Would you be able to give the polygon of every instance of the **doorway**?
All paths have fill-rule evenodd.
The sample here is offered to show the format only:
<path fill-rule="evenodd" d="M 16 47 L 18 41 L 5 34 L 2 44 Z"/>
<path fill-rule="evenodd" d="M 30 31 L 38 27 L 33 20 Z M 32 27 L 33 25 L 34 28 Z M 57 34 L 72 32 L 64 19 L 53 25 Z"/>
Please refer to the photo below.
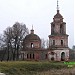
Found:
<path fill-rule="evenodd" d="M 65 52 L 62 52 L 61 55 L 61 61 L 65 61 Z"/>

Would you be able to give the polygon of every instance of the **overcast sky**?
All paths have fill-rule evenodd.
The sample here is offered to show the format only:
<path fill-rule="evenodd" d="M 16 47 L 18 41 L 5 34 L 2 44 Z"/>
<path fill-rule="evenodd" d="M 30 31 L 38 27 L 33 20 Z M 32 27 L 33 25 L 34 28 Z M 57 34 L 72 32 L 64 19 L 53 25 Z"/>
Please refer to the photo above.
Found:
<path fill-rule="evenodd" d="M 57 0 L 0 0 L 0 31 L 2 34 L 3 30 L 5 30 L 8 26 L 12 26 L 15 22 L 19 21 L 18 22 L 26 24 L 26 25 L 29 29 L 29 31 L 32 27 L 32 23 L 36 34 L 39 35 L 40 38 L 48 39 L 48 35 L 52 34 L 51 33 L 51 29 L 50 25 L 51 26 L 50 24 L 53 20 L 54 15 L 56 14 Z M 59 8 L 60 12 L 64 18 L 64 20 L 66 23 L 67 33 L 69 36 L 69 47 L 72 47 L 74 44 L 74 0 L 59 0 Z"/>

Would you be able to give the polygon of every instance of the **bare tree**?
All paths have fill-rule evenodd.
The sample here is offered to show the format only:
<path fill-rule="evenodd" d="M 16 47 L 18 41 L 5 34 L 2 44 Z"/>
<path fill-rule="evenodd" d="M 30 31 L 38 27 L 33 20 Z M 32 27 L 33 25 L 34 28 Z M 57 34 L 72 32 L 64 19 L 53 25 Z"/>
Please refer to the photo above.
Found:
<path fill-rule="evenodd" d="M 22 23 L 16 22 L 12 27 L 8 27 L 4 32 L 4 40 L 7 50 L 8 55 L 7 60 L 8 60 L 11 58 L 9 57 L 11 53 L 13 58 L 11 59 L 16 60 L 14 59 L 18 60 L 19 58 L 19 53 L 22 48 L 22 44 L 23 40 L 27 34 L 29 34 L 28 28 L 26 28 L 26 25 Z"/>
<path fill-rule="evenodd" d="M 2 34 L 0 34 L 0 60 L 2 61 L 4 58 L 5 52 L 6 54 L 5 49 L 5 44 L 4 39 Z"/>
<path fill-rule="evenodd" d="M 0 34 L 0 49 L 1 51 L 5 43 L 4 42 L 3 36 L 4 35 Z"/>
<path fill-rule="evenodd" d="M 47 38 L 46 43 L 46 48 L 49 48 L 49 40 Z"/>
<path fill-rule="evenodd" d="M 14 47 L 15 51 L 14 49 L 15 52 L 13 53 L 16 53 L 17 61 L 19 58 L 19 50 L 23 49 L 22 48 L 22 44 L 23 40 L 28 33 L 29 35 L 28 28 L 27 30 L 26 25 L 21 23 L 21 24 L 17 22 L 13 25 L 13 43 Z"/>
<path fill-rule="evenodd" d="M 75 45 L 74 46 L 73 44 L 72 49 L 75 50 Z"/>
<path fill-rule="evenodd" d="M 41 39 L 41 48 L 45 48 L 45 40 L 43 39 Z"/>
<path fill-rule="evenodd" d="M 9 27 L 4 31 L 4 39 L 5 45 L 7 49 L 7 62 L 9 59 L 10 50 L 12 50 L 12 43 L 11 45 L 12 39 L 12 29 L 13 28 Z"/>

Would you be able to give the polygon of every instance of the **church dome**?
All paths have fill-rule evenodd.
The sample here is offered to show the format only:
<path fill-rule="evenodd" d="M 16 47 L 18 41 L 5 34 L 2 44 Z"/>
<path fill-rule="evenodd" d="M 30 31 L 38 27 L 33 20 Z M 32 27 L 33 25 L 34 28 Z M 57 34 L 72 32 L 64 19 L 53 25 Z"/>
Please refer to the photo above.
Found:
<path fill-rule="evenodd" d="M 26 36 L 25 39 L 26 40 L 36 40 L 40 41 L 40 39 L 38 35 L 34 34 L 30 34 Z"/>
<path fill-rule="evenodd" d="M 34 33 L 33 26 L 31 32 L 31 33 L 25 37 L 25 40 L 30 40 L 28 41 L 36 40 L 40 40 L 39 36 L 35 34 Z"/>
<path fill-rule="evenodd" d="M 30 34 L 26 36 L 24 40 L 23 41 L 23 48 L 25 49 L 26 48 L 30 48 L 28 49 L 33 48 L 40 48 L 41 46 L 41 40 L 38 35 L 34 34 L 34 30 L 32 29 Z"/>

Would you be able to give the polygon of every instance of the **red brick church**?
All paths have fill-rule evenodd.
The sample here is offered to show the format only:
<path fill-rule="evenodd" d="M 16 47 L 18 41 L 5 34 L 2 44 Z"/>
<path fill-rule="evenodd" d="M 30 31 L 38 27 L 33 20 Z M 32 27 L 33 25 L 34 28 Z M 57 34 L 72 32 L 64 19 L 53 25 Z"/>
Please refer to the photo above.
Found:
<path fill-rule="evenodd" d="M 42 49 L 41 46 L 41 41 L 39 36 L 35 34 L 33 28 L 32 29 L 30 34 L 26 36 L 24 40 L 23 41 L 23 50 L 21 50 L 20 55 L 20 59 L 23 60 L 42 60 L 57 61 L 68 61 L 69 59 L 69 55 L 68 40 L 68 35 L 66 33 L 66 22 L 63 22 L 63 17 L 60 13 L 58 5 L 58 0 L 57 3 L 57 12 L 55 16 L 54 14 L 53 22 L 51 22 L 51 34 L 47 37 L 49 37 L 49 48 L 47 49 Z"/>

